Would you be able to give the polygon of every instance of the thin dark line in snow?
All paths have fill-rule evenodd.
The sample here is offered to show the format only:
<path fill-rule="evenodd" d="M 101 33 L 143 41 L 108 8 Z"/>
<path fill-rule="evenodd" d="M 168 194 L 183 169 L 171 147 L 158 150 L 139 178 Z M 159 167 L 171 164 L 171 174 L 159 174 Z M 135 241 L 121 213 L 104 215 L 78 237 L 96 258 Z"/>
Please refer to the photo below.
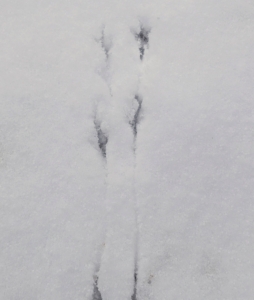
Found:
<path fill-rule="evenodd" d="M 97 41 L 99 41 L 104 52 L 107 60 L 108 60 L 109 56 L 109 53 L 112 46 L 112 42 L 111 38 L 106 35 L 105 32 L 105 26 L 103 26 L 103 28 L 101 32 L 101 36 L 99 40 Z"/>
<path fill-rule="evenodd" d="M 140 232 L 138 223 L 139 221 L 139 216 L 137 199 L 136 192 L 136 175 L 135 177 L 136 169 L 136 154 L 137 149 L 136 148 L 138 129 L 138 125 L 140 122 L 142 109 L 142 105 L 143 99 L 141 95 L 137 93 L 134 97 L 133 107 L 132 112 L 132 118 L 129 122 L 133 132 L 133 141 L 134 163 L 134 177 L 133 184 L 135 207 L 136 236 L 135 237 L 135 255 L 134 278 L 134 282 L 133 293 L 131 299 L 132 300 L 137 300 L 137 289 L 138 275 L 138 271 L 139 241 L 139 236 Z"/>
<path fill-rule="evenodd" d="M 104 160 L 105 166 L 105 180 L 106 190 L 108 189 L 107 184 L 108 171 L 107 170 L 107 151 L 108 135 L 102 127 L 102 120 L 98 116 L 98 108 L 96 105 L 93 120 L 95 129 L 97 134 L 97 141 L 99 150 Z M 97 41 L 101 47 L 105 55 L 105 62 L 101 64 L 100 74 L 106 83 L 109 89 L 110 95 L 112 96 L 110 81 L 109 71 L 110 67 L 109 62 L 110 50 L 112 46 L 112 41 L 110 37 L 105 35 L 105 25 L 101 32 L 101 37 Z M 98 286 L 99 277 L 98 274 L 100 270 L 101 265 L 101 261 L 103 253 L 103 249 L 99 255 L 98 264 L 94 273 L 93 280 L 94 278 L 92 300 L 102 300 L 102 296 Z"/>
<path fill-rule="evenodd" d="M 133 131 L 134 137 L 136 140 L 137 132 L 137 127 L 140 121 L 140 115 L 142 107 L 142 97 L 138 94 L 136 94 L 134 98 L 135 99 L 134 106 L 136 106 L 136 110 L 134 107 L 135 112 L 134 113 L 133 119 L 129 121 L 129 123 L 131 126 Z"/>
<path fill-rule="evenodd" d="M 145 48 L 148 48 L 149 46 L 149 37 L 150 29 L 145 28 L 141 23 L 140 25 L 140 29 L 139 33 L 137 33 L 136 32 L 135 37 L 139 44 L 140 58 L 140 60 L 143 60 L 145 52 Z"/>
<path fill-rule="evenodd" d="M 96 41 L 99 43 L 102 50 L 105 55 L 105 60 L 100 69 L 99 70 L 100 75 L 106 83 L 108 87 L 110 95 L 112 96 L 111 80 L 110 69 L 110 51 L 112 47 L 112 40 L 111 36 L 106 34 L 105 31 L 105 26 L 103 26 L 101 33 L 101 37 Z"/>
<path fill-rule="evenodd" d="M 102 300 L 102 297 L 98 287 L 98 276 L 96 275 L 95 274 L 94 278 L 93 293 L 92 300 Z"/>
<path fill-rule="evenodd" d="M 134 277 L 134 287 L 133 294 L 131 298 L 131 300 L 137 300 L 137 271 L 135 268 Z"/>
<path fill-rule="evenodd" d="M 94 119 L 94 123 L 97 134 L 98 144 L 100 151 L 103 157 L 106 158 L 106 146 L 108 141 L 108 137 L 104 131 L 103 131 L 101 127 L 101 123 L 96 117 Z"/>
<path fill-rule="evenodd" d="M 137 152 L 137 142 L 138 126 L 141 120 L 142 105 L 143 101 L 143 97 L 137 92 L 134 98 L 135 99 L 133 107 L 134 111 L 133 118 L 129 122 L 130 126 L 132 127 L 134 139 L 133 143 L 134 155 L 134 192 L 135 202 L 136 224 L 136 231 L 135 254 L 135 260 L 134 279 L 134 283 L 133 294 L 130 300 L 137 300 L 138 298 L 137 292 L 138 280 L 139 264 L 138 266 L 139 258 L 139 241 L 140 235 L 139 220 L 139 216 L 138 201 L 136 193 L 136 172 L 137 156 L 136 158 Z M 135 37 L 138 42 L 139 46 L 140 58 L 141 62 L 143 61 L 145 53 L 145 49 L 149 48 L 149 36 L 151 28 L 144 26 L 140 21 L 140 31 L 137 33 L 135 33 Z"/>
<path fill-rule="evenodd" d="M 108 137 L 106 133 L 102 130 L 101 126 L 101 122 L 97 117 L 97 110 L 96 110 L 94 118 L 94 124 L 96 132 L 97 132 L 98 146 L 105 163 L 105 167 L 106 171 L 105 178 L 106 190 L 107 188 L 107 173 L 106 146 L 108 141 Z M 93 276 L 94 280 L 93 287 L 93 292 L 92 299 L 90 300 L 102 300 L 102 297 L 100 291 L 98 287 L 98 279 L 99 281 L 98 273 L 100 269 L 102 253 L 99 253 L 98 262 L 97 261 L 98 265 L 95 269 L 95 275 Z"/>
<path fill-rule="evenodd" d="M 134 186 L 135 208 L 136 220 L 136 226 L 135 249 L 135 256 L 134 277 L 134 281 L 133 292 L 131 300 L 137 300 L 138 298 L 137 292 L 138 278 L 139 264 L 138 266 L 139 256 L 139 237 L 140 233 L 139 224 L 139 219 L 138 202 L 136 194 L 136 158 L 137 152 L 136 154 L 138 127 L 141 119 L 142 105 L 143 100 L 142 96 L 138 92 L 134 97 L 132 113 L 132 117 L 129 123 L 133 131 L 133 135 L 134 139 L 133 141 L 134 161 L 134 178 L 133 182 Z M 137 33 L 135 33 L 135 37 L 139 44 L 140 60 L 142 61 L 144 57 L 145 53 L 145 49 L 149 47 L 149 37 L 150 29 L 145 28 L 140 22 L 140 31 Z"/>

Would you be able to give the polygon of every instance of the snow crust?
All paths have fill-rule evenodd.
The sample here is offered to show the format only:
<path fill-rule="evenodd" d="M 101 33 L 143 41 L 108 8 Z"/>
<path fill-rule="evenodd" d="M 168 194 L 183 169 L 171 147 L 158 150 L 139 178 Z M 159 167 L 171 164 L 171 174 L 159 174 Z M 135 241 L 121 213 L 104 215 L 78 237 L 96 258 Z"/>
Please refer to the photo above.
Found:
<path fill-rule="evenodd" d="M 254 229 L 253 177 L 254 73 L 254 6 L 249 0 L 195 1 L 180 0 L 138 1 L 56 1 L 4 0 L 0 5 L 0 206 L 0 299 L 87 300 L 228 299 L 253 299 Z"/>

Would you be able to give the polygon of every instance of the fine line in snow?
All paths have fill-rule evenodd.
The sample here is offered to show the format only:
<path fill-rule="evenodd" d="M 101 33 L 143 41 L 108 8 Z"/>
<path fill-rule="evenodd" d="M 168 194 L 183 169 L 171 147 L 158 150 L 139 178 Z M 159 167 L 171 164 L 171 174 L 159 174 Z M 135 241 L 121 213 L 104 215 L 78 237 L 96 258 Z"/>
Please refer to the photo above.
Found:
<path fill-rule="evenodd" d="M 98 143 L 99 148 L 103 157 L 106 158 L 106 147 L 108 140 L 108 138 L 105 132 L 102 130 L 100 121 L 96 118 L 95 117 L 94 122 L 95 128 L 97 133 Z"/>
<path fill-rule="evenodd" d="M 136 191 L 136 180 L 137 148 L 137 142 L 138 126 L 140 122 L 141 118 L 142 107 L 143 99 L 142 95 L 140 93 L 136 93 L 135 97 L 136 103 L 136 110 L 133 118 L 130 124 L 133 130 L 134 140 L 134 184 L 135 209 L 136 215 L 136 239 L 135 260 L 134 283 L 134 288 L 132 298 L 132 300 L 138 300 L 138 293 L 137 288 L 138 284 L 138 280 L 139 264 L 138 266 L 139 258 L 139 239 L 140 235 L 139 218 L 139 214 L 138 201 Z M 144 58 L 145 48 L 149 48 L 149 35 L 152 28 L 145 27 L 140 21 L 140 29 L 139 33 L 135 33 L 135 37 L 138 42 L 139 46 L 141 64 Z"/>
<path fill-rule="evenodd" d="M 135 37 L 139 44 L 140 58 L 140 60 L 143 60 L 145 52 L 145 48 L 148 48 L 149 44 L 149 36 L 150 30 L 144 27 L 143 24 L 140 24 L 140 32 L 135 34 Z"/>
<path fill-rule="evenodd" d="M 94 277 L 94 284 L 93 293 L 92 300 L 102 300 L 102 297 L 100 292 L 98 288 L 98 277 L 96 274 Z"/>
<path fill-rule="evenodd" d="M 135 99 L 136 109 L 134 113 L 133 119 L 129 121 L 129 123 L 131 126 L 133 130 L 134 137 L 136 140 L 137 132 L 137 127 L 140 121 L 140 116 L 142 105 L 142 97 L 138 94 L 136 94 L 134 98 Z"/>
<path fill-rule="evenodd" d="M 140 234 L 139 221 L 139 214 L 138 201 L 136 193 L 136 169 L 137 157 L 136 159 L 138 126 L 140 122 L 142 109 L 143 98 L 141 94 L 137 92 L 134 98 L 135 99 L 134 106 L 134 114 L 132 119 L 129 123 L 132 128 L 134 140 L 133 139 L 134 163 L 134 176 L 133 185 L 135 201 L 135 214 L 136 214 L 135 218 L 136 226 L 135 257 L 134 280 L 133 294 L 132 295 L 131 300 L 138 300 L 138 293 L 137 289 L 138 285 L 138 280 L 139 264 L 138 266 L 139 258 L 139 238 Z M 142 63 L 144 56 L 145 52 L 145 48 L 148 48 L 149 44 L 149 37 L 150 29 L 145 28 L 141 22 L 140 25 L 140 32 L 135 34 L 135 37 L 139 45 L 140 59 Z"/>

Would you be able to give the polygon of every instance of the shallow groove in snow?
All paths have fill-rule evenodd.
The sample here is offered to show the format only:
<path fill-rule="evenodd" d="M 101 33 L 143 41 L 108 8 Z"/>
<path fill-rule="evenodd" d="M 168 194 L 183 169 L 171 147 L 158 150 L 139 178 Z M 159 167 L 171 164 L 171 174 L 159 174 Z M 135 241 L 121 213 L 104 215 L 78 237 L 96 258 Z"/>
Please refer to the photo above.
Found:
<path fill-rule="evenodd" d="M 133 294 L 131 298 L 131 300 L 137 300 L 137 281 L 138 277 L 137 279 L 138 273 L 137 275 L 137 270 L 135 270 L 134 277 L 134 287 Z"/>
<path fill-rule="evenodd" d="M 138 94 L 136 94 L 134 98 L 135 100 L 134 105 L 134 109 L 133 107 L 134 112 L 133 119 L 129 121 L 130 126 L 131 125 L 135 139 L 137 135 L 137 127 L 140 121 L 140 115 L 142 107 L 142 96 Z"/>
<path fill-rule="evenodd" d="M 140 60 L 143 60 L 145 52 L 145 48 L 148 48 L 149 46 L 149 37 L 150 29 L 145 27 L 141 22 L 140 25 L 140 31 L 137 33 L 135 33 L 135 37 L 139 44 L 140 58 Z"/>
<path fill-rule="evenodd" d="M 138 283 L 139 261 L 139 237 L 140 233 L 139 222 L 139 216 L 138 201 L 136 193 L 136 148 L 138 129 L 138 125 L 140 124 L 141 118 L 143 98 L 141 94 L 138 92 L 139 88 L 139 82 L 137 91 L 135 95 L 133 104 L 132 113 L 132 117 L 129 123 L 133 131 L 133 135 L 134 139 L 133 141 L 134 161 L 134 182 L 133 180 L 134 188 L 135 205 L 136 223 L 136 234 L 135 257 L 134 281 L 133 292 L 131 300 L 138 300 L 138 289 L 137 291 Z M 152 29 L 143 25 L 140 21 L 140 31 L 137 33 L 135 33 L 135 37 L 138 42 L 139 46 L 140 58 L 141 62 L 143 61 L 145 53 L 145 49 L 149 47 L 149 34 Z"/>
<path fill-rule="evenodd" d="M 94 277 L 94 282 L 93 293 L 92 300 L 102 300 L 102 297 L 98 287 L 98 277 L 96 274 Z"/>
<path fill-rule="evenodd" d="M 101 126 L 101 122 L 99 120 L 95 118 L 94 121 L 95 128 L 97 133 L 98 143 L 99 148 L 103 157 L 106 158 L 106 147 L 108 140 L 108 138 L 106 134 L 102 129 Z"/>
<path fill-rule="evenodd" d="M 113 46 L 112 38 L 106 31 L 106 26 L 103 26 L 101 33 L 99 38 L 95 39 L 101 49 L 103 53 L 104 58 L 100 65 L 99 65 L 97 70 L 102 79 L 104 80 L 109 90 L 111 96 L 112 96 L 111 85 L 110 63 L 110 53 Z"/>
<path fill-rule="evenodd" d="M 107 61 L 109 57 L 109 53 L 112 46 L 112 42 L 110 38 L 107 35 L 106 37 L 105 30 L 105 25 L 102 30 L 102 32 L 101 37 L 99 41 L 100 41 L 101 45 L 102 48 L 105 53 L 105 54 Z"/>

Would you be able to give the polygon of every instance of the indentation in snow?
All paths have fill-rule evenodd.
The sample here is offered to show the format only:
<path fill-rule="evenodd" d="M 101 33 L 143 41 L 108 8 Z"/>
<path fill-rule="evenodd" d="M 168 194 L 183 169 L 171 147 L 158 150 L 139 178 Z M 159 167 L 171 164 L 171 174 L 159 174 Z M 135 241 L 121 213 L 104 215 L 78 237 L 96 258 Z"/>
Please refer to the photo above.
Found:
<path fill-rule="evenodd" d="M 137 33 L 135 33 L 135 37 L 138 42 L 139 46 L 140 55 L 140 59 L 143 60 L 145 52 L 145 48 L 148 48 L 149 46 L 149 34 L 151 30 L 150 28 L 146 27 L 141 23 L 140 24 L 140 31 Z"/>
<path fill-rule="evenodd" d="M 112 47 L 112 42 L 111 38 L 107 35 L 106 36 L 105 29 L 105 25 L 102 30 L 102 34 L 100 40 L 99 40 L 101 44 L 101 46 L 105 53 L 107 59 L 109 58 L 109 54 L 110 50 Z"/>
<path fill-rule="evenodd" d="M 132 119 L 129 122 L 129 123 L 131 126 L 132 127 L 134 136 L 136 137 L 137 133 L 137 127 L 140 121 L 141 116 L 142 102 L 143 101 L 141 95 L 137 94 L 136 94 L 134 98 L 133 105 L 130 118 Z"/>
<path fill-rule="evenodd" d="M 98 277 L 96 274 L 94 277 L 94 286 L 92 300 L 102 300 L 102 297 L 98 287 Z"/>
<path fill-rule="evenodd" d="M 137 300 L 137 270 L 135 270 L 134 277 L 134 287 L 133 294 L 131 298 L 131 300 Z"/>
<path fill-rule="evenodd" d="M 101 152 L 102 156 L 106 158 L 106 146 L 108 141 L 108 137 L 106 133 L 102 130 L 101 125 L 101 121 L 97 119 L 97 118 L 95 115 L 94 122 L 95 128 L 97 133 L 98 143 L 99 148 Z"/>

